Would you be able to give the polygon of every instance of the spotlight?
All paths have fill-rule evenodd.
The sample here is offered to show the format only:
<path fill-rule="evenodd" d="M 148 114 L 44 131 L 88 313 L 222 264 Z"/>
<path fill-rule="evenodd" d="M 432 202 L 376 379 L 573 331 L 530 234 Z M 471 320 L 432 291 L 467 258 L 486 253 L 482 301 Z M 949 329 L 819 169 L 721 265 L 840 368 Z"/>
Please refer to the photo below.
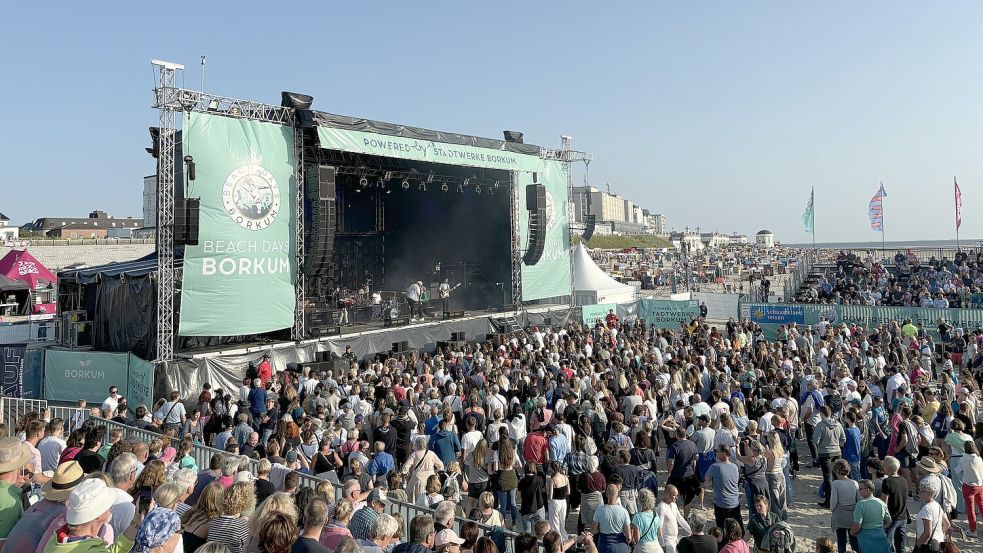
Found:
<path fill-rule="evenodd" d="M 469 184 L 470 180 L 469 178 L 465 178 L 463 182 L 463 186 L 467 187 Z"/>
<path fill-rule="evenodd" d="M 389 180 L 392 178 L 392 172 L 390 171 L 386 171 L 384 175 L 384 179 L 388 181 Z"/>
<path fill-rule="evenodd" d="M 500 181 L 495 180 L 497 181 L 494 182 L 494 188 L 497 189 L 498 189 L 500 185 Z"/>
<path fill-rule="evenodd" d="M 217 110 L 219 106 L 219 102 L 218 100 L 213 98 L 209 102 L 207 108 L 208 111 L 215 111 Z"/>
<path fill-rule="evenodd" d="M 449 188 L 447 184 L 443 184 L 441 187 L 441 191 L 444 192 L 448 192 Z"/>
<path fill-rule="evenodd" d="M 377 186 L 380 188 L 384 188 L 385 186 L 385 182 L 381 177 L 377 182 Z"/>
<path fill-rule="evenodd" d="M 482 191 L 480 185 L 477 185 L 475 188 L 475 193 L 480 195 Z"/>
<path fill-rule="evenodd" d="M 427 183 L 432 183 L 433 181 L 434 175 L 432 172 L 428 174 L 427 179 Z"/>
<path fill-rule="evenodd" d="M 401 184 L 401 185 L 404 190 L 408 190 L 410 188 L 410 184 L 408 180 L 404 179 L 403 180 Z"/>
<path fill-rule="evenodd" d="M 386 192 L 386 194 L 391 194 L 392 192 L 392 190 L 391 189 L 387 189 Z"/>
<path fill-rule="evenodd" d="M 463 194 L 464 190 L 464 186 L 462 185 L 458 185 L 457 190 L 458 193 Z"/>
<path fill-rule="evenodd" d="M 362 176 L 359 181 L 359 185 L 363 188 L 369 187 L 368 186 L 368 181 L 367 177 L 363 176 Z"/>
<path fill-rule="evenodd" d="M 425 192 L 426 190 L 426 184 L 421 182 L 419 185 L 418 189 Z"/>

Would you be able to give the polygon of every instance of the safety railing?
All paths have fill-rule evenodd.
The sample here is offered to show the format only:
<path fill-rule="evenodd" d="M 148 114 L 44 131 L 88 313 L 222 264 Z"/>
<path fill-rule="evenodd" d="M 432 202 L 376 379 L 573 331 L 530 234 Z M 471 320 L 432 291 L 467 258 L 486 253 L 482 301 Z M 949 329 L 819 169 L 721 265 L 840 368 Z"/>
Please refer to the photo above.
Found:
<path fill-rule="evenodd" d="M 147 442 L 163 438 L 160 434 L 140 429 L 110 420 L 100 419 L 98 424 L 106 426 L 107 434 L 113 429 L 120 429 L 123 433 L 123 439 Z M 408 536 L 410 523 L 415 516 L 424 514 L 433 515 L 433 509 L 421 507 L 411 503 L 391 500 L 390 514 L 399 514 L 404 522 L 404 536 Z M 205 470 L 210 464 L 211 458 L 215 455 L 229 455 L 223 451 L 200 444 L 195 444 L 191 454 L 199 468 Z M 342 487 L 337 482 L 311 475 L 300 473 L 299 478 L 299 487 L 316 488 L 320 483 L 327 481 L 333 485 L 335 490 L 335 500 L 341 497 Z M 506 553 L 513 553 L 515 533 L 510 531 L 505 531 Z M 481 535 L 490 535 L 494 528 L 486 525 L 478 524 Z M 250 459 L 249 464 L 249 471 L 255 475 L 258 461 Z M 461 525 L 467 519 L 455 518 L 454 529 L 459 533 Z M 178 445 L 176 440 L 171 445 L 176 447 Z"/>

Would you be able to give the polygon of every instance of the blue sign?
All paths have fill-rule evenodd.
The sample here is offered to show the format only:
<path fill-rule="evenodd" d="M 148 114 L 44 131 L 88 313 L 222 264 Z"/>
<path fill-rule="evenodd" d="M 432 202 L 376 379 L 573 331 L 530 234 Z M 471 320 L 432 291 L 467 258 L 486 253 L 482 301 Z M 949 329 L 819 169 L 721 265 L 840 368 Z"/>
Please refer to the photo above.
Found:
<path fill-rule="evenodd" d="M 792 323 L 801 324 L 805 324 L 805 311 L 802 306 L 790 305 L 777 305 L 773 306 L 763 305 L 756 305 L 751 308 L 749 313 L 751 321 L 758 324 L 788 324 Z"/>

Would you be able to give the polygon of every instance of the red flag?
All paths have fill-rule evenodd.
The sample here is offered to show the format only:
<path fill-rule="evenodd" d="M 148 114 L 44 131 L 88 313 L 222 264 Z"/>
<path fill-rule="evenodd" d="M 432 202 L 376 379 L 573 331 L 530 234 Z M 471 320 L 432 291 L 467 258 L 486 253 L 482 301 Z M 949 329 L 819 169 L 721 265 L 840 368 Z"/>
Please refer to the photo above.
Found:
<path fill-rule="evenodd" d="M 962 199 L 961 191 L 955 177 L 954 178 L 954 186 L 955 208 L 955 212 L 956 230 L 958 231 L 961 225 L 961 221 Z"/>

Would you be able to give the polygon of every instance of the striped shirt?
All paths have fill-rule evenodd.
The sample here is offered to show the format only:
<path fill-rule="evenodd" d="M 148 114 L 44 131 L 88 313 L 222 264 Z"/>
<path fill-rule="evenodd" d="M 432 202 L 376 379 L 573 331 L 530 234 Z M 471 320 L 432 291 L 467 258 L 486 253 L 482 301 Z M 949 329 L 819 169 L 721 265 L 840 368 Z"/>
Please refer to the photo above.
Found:
<path fill-rule="evenodd" d="M 225 544 L 228 548 L 230 553 L 242 553 L 249 536 L 248 519 L 239 517 L 233 517 L 222 515 L 211 522 L 207 536 L 207 541 L 216 541 Z"/>

